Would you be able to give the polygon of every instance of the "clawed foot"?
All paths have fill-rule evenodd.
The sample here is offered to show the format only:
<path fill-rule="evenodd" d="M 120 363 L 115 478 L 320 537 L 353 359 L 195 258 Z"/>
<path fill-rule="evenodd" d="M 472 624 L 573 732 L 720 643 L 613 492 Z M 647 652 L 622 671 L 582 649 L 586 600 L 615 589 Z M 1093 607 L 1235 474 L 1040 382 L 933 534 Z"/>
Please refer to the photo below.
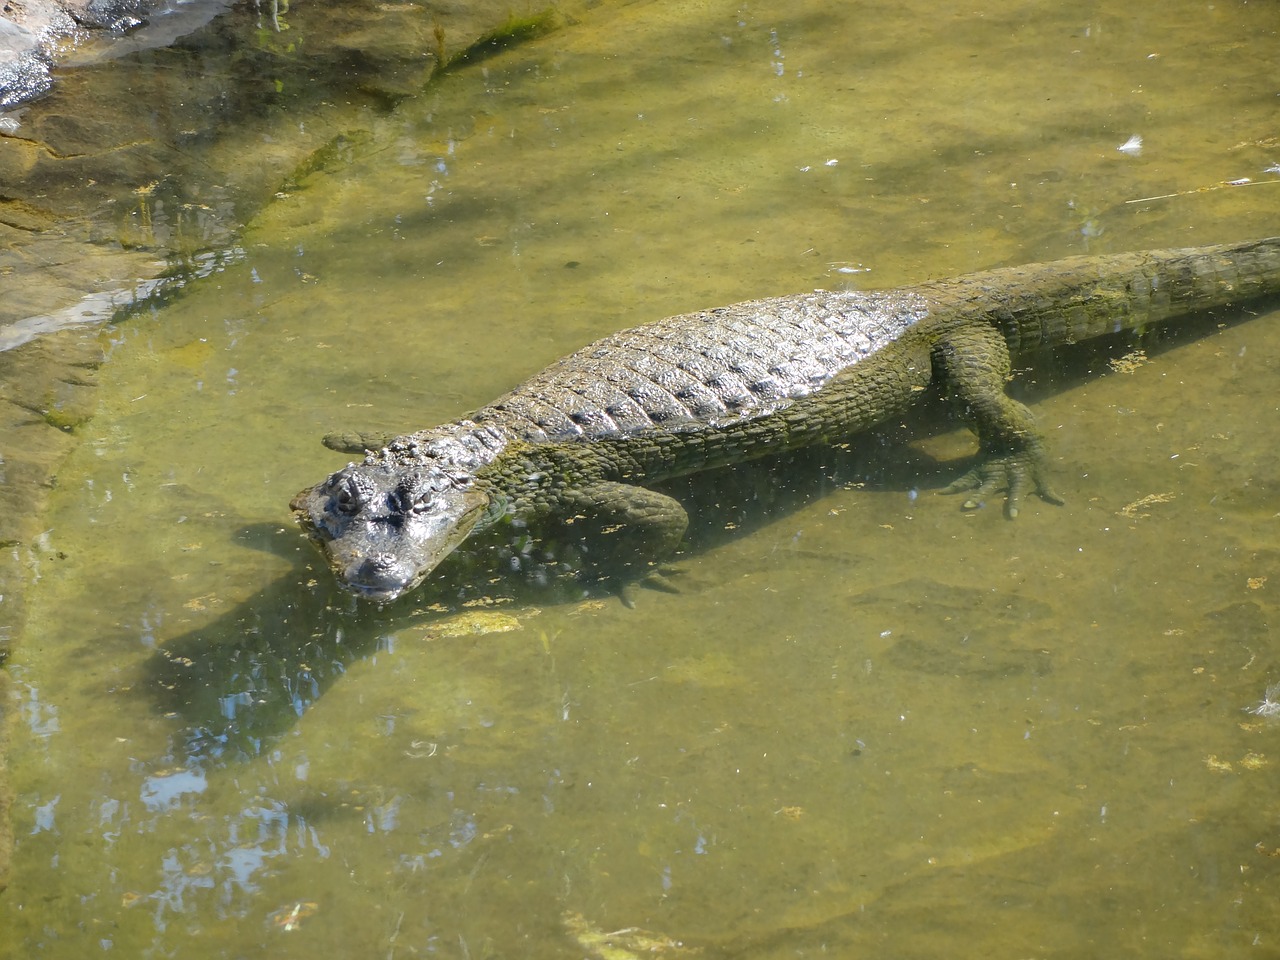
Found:
<path fill-rule="evenodd" d="M 1006 489 L 1005 514 L 1010 520 L 1017 517 L 1021 503 L 1030 490 L 1049 503 L 1061 506 L 1065 501 L 1049 485 L 1043 475 L 1044 471 L 1040 457 L 1033 452 L 1022 452 L 990 458 L 979 464 L 942 490 L 942 495 L 969 492 L 969 496 L 962 505 L 962 509 L 971 510 L 981 507 L 985 499 L 1002 489 Z"/>
<path fill-rule="evenodd" d="M 655 590 L 661 592 L 675 594 L 680 592 L 679 588 L 674 584 L 670 578 L 679 576 L 684 572 L 681 568 L 665 564 L 660 567 L 656 567 L 638 580 L 630 581 L 621 585 L 618 590 L 618 596 L 623 605 L 631 609 L 635 608 L 636 590 L 641 588 Z"/>

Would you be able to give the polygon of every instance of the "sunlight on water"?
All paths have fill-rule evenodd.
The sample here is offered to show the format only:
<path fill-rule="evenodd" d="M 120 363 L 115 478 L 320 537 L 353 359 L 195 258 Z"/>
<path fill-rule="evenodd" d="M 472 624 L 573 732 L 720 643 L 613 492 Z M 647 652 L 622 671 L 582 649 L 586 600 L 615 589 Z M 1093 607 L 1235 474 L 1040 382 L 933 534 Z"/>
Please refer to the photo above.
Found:
<path fill-rule="evenodd" d="M 1069 254 L 1237 240 L 1276 232 L 1277 187 L 1205 187 L 1263 172 L 1274 157 L 1276 11 L 1267 5 L 1166 5 L 1154 13 L 789 4 L 786 16 L 712 3 L 602 7 L 560 33 L 458 70 L 379 120 L 343 160 L 309 175 L 246 230 L 242 252 L 170 304 L 110 327 L 101 409 L 60 478 L 35 566 L 31 621 L 13 664 L 17 853 L 0 920 L 6 956 L 751 956 L 1231 956 L 1280 944 L 1275 724 L 1261 705 L 1280 676 L 1268 639 L 1277 568 L 1276 315 L 1149 349 L 1109 375 L 1106 355 L 1032 373 L 1027 391 L 1049 437 L 1067 506 L 1029 505 L 1015 525 L 932 495 L 971 446 L 966 434 L 939 430 L 904 453 L 870 444 L 726 477 L 688 495 L 697 516 L 672 594 L 643 590 L 635 608 L 575 589 L 516 590 L 480 567 L 380 612 L 345 597 L 288 519 L 288 498 L 345 461 L 318 444 L 331 429 L 408 430 L 459 417 L 594 336 L 670 313 L 819 286 L 877 287 Z"/>

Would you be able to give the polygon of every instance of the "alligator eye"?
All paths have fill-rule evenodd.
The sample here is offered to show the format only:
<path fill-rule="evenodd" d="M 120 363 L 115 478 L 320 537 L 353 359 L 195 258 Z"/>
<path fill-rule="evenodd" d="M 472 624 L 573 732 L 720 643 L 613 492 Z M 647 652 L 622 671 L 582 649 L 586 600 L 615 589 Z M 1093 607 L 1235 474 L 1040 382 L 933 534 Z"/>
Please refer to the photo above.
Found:
<path fill-rule="evenodd" d="M 348 485 L 343 484 L 338 490 L 335 496 L 335 503 L 336 507 L 340 512 L 348 514 L 354 514 L 359 508 L 358 498 L 356 492 Z"/>
<path fill-rule="evenodd" d="M 356 475 L 348 475 L 337 480 L 333 501 L 335 509 L 341 513 L 349 515 L 356 514 L 368 500 L 371 484 L 367 479 Z"/>

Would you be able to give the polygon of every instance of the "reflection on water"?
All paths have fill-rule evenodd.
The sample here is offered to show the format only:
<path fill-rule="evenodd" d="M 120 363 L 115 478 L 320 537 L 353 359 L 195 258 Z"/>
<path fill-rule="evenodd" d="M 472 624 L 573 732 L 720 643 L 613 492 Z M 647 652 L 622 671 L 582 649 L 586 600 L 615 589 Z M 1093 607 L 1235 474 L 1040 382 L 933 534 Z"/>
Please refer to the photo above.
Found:
<path fill-rule="evenodd" d="M 973 447 L 939 409 L 846 448 L 768 463 L 674 489 L 696 520 L 669 594 L 642 590 L 633 608 L 562 576 L 509 576 L 506 544 L 473 544 L 425 589 L 379 611 L 342 594 L 286 515 L 289 497 L 342 462 L 317 441 L 332 429 L 399 430 L 452 419 L 595 335 L 667 313 L 821 285 L 881 286 L 1069 253 L 1230 240 L 1275 232 L 1271 187 L 1124 203 L 1258 172 L 1269 161 L 1275 11 L 1249 6 L 1080 17 L 1062 10 L 833 9 L 799 3 L 780 17 L 722 4 L 600 9 L 554 38 L 465 67 L 380 121 L 281 198 L 248 232 L 243 255 L 172 303 L 111 327 L 102 408 L 61 476 L 37 564 L 31 619 L 13 668 L 17 853 L 3 914 L 6 953 L 23 956 L 168 955 L 722 956 L 1231 955 L 1278 942 L 1274 721 L 1252 712 L 1280 676 L 1268 639 L 1275 583 L 1277 317 L 1043 358 L 1020 385 L 1048 432 L 1067 506 L 1036 505 L 1013 524 L 933 496 Z M 1107 365 L 1139 345 L 1151 362 Z M 1138 132 L 1142 154 L 1116 150 Z"/>

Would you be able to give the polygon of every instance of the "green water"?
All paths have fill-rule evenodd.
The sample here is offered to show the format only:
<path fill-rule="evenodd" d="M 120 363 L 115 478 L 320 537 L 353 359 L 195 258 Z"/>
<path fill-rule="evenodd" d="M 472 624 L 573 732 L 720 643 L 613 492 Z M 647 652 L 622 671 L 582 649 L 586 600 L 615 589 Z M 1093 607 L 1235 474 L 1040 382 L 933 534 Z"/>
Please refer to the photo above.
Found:
<path fill-rule="evenodd" d="M 1003 264 L 1095 252 L 1234 240 L 1277 233 L 1280 184 L 1199 189 L 1237 178 L 1274 179 L 1279 14 L 1272 4 L 1161 3 L 1126 12 L 1087 4 L 742 6 L 710 2 L 602 7 L 557 34 L 458 70 L 381 120 L 249 226 L 235 257 L 176 301 L 111 327 L 100 410 L 60 477 L 34 567 L 31 619 L 11 666 L 19 714 L 12 751 L 17 851 L 0 918 L 5 956 L 247 957 L 876 956 L 895 957 L 1280 956 L 1280 816 L 1275 725 L 1249 712 L 1280 677 L 1268 630 L 1280 577 L 1279 314 L 1145 347 L 1152 361 L 1123 376 L 1095 357 L 1096 377 L 1039 369 L 1030 396 L 1049 437 L 1064 508 L 1031 502 L 1016 523 L 933 496 L 972 441 L 947 426 L 903 452 L 856 449 L 697 493 L 696 542 L 678 562 L 678 593 L 641 592 L 636 604 L 523 593 L 514 602 L 443 610 L 432 592 L 378 613 L 343 596 L 288 519 L 288 498 L 344 461 L 316 439 L 333 428 L 410 429 L 457 417 L 594 336 L 673 312 L 820 286 L 888 286 Z M 1141 155 L 1116 150 L 1138 133 Z"/>

